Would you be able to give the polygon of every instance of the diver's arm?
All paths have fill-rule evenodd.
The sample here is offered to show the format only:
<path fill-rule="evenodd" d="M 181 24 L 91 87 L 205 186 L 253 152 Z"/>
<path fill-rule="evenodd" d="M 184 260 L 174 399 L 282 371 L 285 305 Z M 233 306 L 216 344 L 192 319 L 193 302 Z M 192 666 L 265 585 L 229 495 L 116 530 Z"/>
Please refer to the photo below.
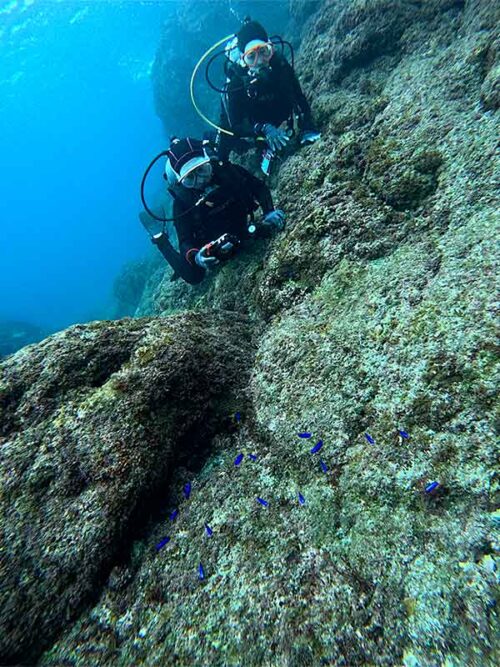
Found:
<path fill-rule="evenodd" d="M 205 275 L 205 270 L 194 263 L 194 256 L 198 250 L 195 246 L 193 232 L 193 221 L 190 214 L 179 217 L 184 210 L 176 200 L 173 209 L 174 225 L 177 233 L 179 244 L 179 253 L 174 249 L 165 233 L 153 240 L 155 244 L 176 273 L 187 282 L 191 284 L 195 284 L 201 282 Z"/>
<path fill-rule="evenodd" d="M 204 270 L 197 266 L 193 266 L 183 258 L 181 254 L 177 253 L 171 244 L 166 234 L 163 234 L 157 238 L 153 239 L 153 243 L 155 244 L 174 271 L 176 273 L 187 282 L 191 284 L 196 284 L 202 281 L 205 273 Z"/>

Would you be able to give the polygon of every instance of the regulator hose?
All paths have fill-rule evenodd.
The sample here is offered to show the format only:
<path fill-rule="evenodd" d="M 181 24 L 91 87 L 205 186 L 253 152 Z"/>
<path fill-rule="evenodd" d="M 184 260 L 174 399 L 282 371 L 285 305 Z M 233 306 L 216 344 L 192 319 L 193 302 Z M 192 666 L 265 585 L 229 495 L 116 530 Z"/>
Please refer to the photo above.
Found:
<path fill-rule="evenodd" d="M 147 213 L 156 220 L 164 223 L 169 222 L 173 222 L 178 219 L 191 212 L 195 208 L 197 204 L 195 204 L 179 215 L 171 218 L 166 218 L 158 216 L 150 209 L 146 201 L 144 191 L 145 187 L 145 183 L 149 174 L 149 173 L 154 165 L 159 159 L 168 155 L 168 151 L 162 151 L 151 161 L 145 171 L 141 182 L 140 193 L 142 203 Z"/>
<path fill-rule="evenodd" d="M 172 221 L 172 219 L 160 217 L 155 214 L 149 207 L 146 201 L 144 192 L 145 184 L 147 178 L 151 170 L 154 165 L 160 158 L 165 157 L 168 153 L 168 151 L 162 151 L 152 160 L 146 169 L 143 175 L 141 183 L 140 192 L 141 200 L 145 210 L 150 216 L 158 221 L 163 222 L 167 222 Z"/>
<path fill-rule="evenodd" d="M 295 58 L 294 49 L 291 43 L 287 41 L 282 39 L 280 35 L 273 35 L 269 41 L 274 42 L 280 42 L 282 49 L 282 53 L 284 56 L 284 45 L 288 46 L 290 51 L 291 59 L 291 65 L 293 70 L 295 70 Z"/>
<path fill-rule="evenodd" d="M 227 61 L 224 65 L 224 72 L 227 77 L 227 71 L 226 67 L 228 62 L 230 62 L 226 55 L 225 51 L 220 51 L 213 55 L 208 62 L 205 68 L 205 78 L 210 88 L 219 93 L 223 94 L 227 94 L 227 87 L 229 82 L 225 83 L 223 88 L 218 88 L 210 79 L 209 69 L 216 58 L 222 55 L 225 55 Z M 232 92 L 236 92 L 244 89 L 245 87 L 243 84 L 241 87 L 232 89 Z"/>
<path fill-rule="evenodd" d="M 190 94 L 192 103 L 195 109 L 202 119 L 210 125 L 221 132 L 230 136 L 235 136 L 233 132 L 221 127 L 214 123 L 208 118 L 207 118 L 199 108 L 194 97 L 194 81 L 197 73 L 202 63 L 208 55 L 222 44 L 235 36 L 234 34 L 230 34 L 220 40 L 206 51 L 201 57 L 193 70 L 190 82 Z"/>

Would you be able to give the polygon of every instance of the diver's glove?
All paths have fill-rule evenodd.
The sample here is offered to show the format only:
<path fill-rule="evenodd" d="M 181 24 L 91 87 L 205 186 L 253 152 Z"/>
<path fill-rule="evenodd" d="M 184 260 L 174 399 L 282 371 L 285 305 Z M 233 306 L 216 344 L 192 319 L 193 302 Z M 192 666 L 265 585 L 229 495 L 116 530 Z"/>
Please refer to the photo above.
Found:
<path fill-rule="evenodd" d="M 317 141 L 321 136 L 322 135 L 318 132 L 309 130 L 305 130 L 301 132 L 300 141 L 301 144 L 311 144 Z"/>
<path fill-rule="evenodd" d="M 279 150 L 286 145 L 290 138 L 286 130 L 281 128 L 278 128 L 268 122 L 264 124 L 257 124 L 253 127 L 257 133 L 263 133 L 270 148 L 274 151 Z"/>
<path fill-rule="evenodd" d="M 284 228 L 286 215 L 282 209 L 276 209 L 266 214 L 263 219 L 263 223 L 267 225 L 276 227 L 280 231 Z"/>
<path fill-rule="evenodd" d="M 206 256 L 207 244 L 198 251 L 195 256 L 195 263 L 203 269 L 207 270 L 216 265 L 219 264 L 219 260 L 215 257 Z"/>

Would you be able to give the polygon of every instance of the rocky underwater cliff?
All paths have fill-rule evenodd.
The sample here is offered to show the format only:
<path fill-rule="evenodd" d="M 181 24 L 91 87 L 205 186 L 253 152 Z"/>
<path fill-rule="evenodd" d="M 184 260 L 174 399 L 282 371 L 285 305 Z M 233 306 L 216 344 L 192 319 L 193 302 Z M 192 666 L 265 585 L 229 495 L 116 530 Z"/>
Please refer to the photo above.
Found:
<path fill-rule="evenodd" d="M 44 332 L 41 328 L 28 322 L 23 322 L 16 320 L 2 320 L 0 323 L 0 359 L 15 352 L 22 347 L 41 340 L 48 335 L 48 332 Z"/>
<path fill-rule="evenodd" d="M 155 263 L 133 318 L 76 325 L 4 359 L 0 365 L 1 540 L 0 563 L 0 665 L 317 666 L 479 667 L 500 664 L 499 604 L 498 309 L 498 152 L 500 89 L 500 6 L 487 0 L 326 0 L 313 4 L 292 2 L 288 37 L 298 45 L 296 68 L 322 133 L 321 141 L 289 154 L 272 180 L 274 201 L 289 214 L 284 231 L 249 248 L 197 286 L 170 280 L 171 270 Z"/>

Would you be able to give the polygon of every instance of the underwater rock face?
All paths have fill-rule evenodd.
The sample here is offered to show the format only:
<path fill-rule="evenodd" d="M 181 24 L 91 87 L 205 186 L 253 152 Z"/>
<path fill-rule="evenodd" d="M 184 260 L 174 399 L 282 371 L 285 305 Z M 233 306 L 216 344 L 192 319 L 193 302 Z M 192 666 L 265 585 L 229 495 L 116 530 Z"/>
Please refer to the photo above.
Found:
<path fill-rule="evenodd" d="M 227 303 L 265 322 L 253 371 L 253 422 L 243 433 L 261 459 L 258 487 L 246 475 L 238 488 L 249 500 L 254 489 L 276 507 L 268 524 L 249 513 L 234 495 L 216 511 L 225 533 L 237 534 L 229 557 L 225 541 L 212 547 L 211 603 L 205 602 L 202 591 L 190 590 L 191 601 L 182 599 L 179 583 L 191 561 L 191 551 L 174 548 L 159 566 L 148 560 L 140 571 L 152 582 L 160 609 L 175 601 L 178 636 L 157 621 L 150 620 L 151 638 L 131 641 L 149 606 L 148 597 L 132 585 L 137 606 L 129 636 L 120 625 L 123 649 L 161 657 L 160 636 L 183 660 L 262 664 L 318 665 L 492 665 L 499 662 L 497 565 L 499 548 L 496 467 L 498 352 L 494 323 L 499 264 L 496 242 L 499 226 L 495 180 L 498 117 L 496 113 L 498 4 L 485 1 L 372 2 L 324 2 L 305 28 L 296 66 L 323 132 L 322 141 L 287 158 L 275 180 L 274 200 L 289 213 L 285 232 L 273 239 L 264 255 L 251 251 L 193 290 L 158 285 L 154 304 L 142 301 L 143 312 L 168 312 L 185 304 L 199 309 Z M 294 443 L 294 432 L 307 427 L 324 440 L 322 455 L 329 472 L 307 463 L 306 450 Z M 211 516 L 216 489 L 198 501 L 197 513 Z M 310 510 L 305 517 L 292 504 L 292 495 L 300 488 Z M 117 604 L 108 591 L 102 598 L 99 614 Z M 227 461 L 238 452 L 238 440 L 227 438 Z M 84 639 L 81 628 L 73 634 L 74 646 Z M 230 508 L 239 507 L 238 520 Z M 374 445 L 363 436 L 372 433 Z"/>
<path fill-rule="evenodd" d="M 131 316 L 135 314 L 143 293 L 145 291 L 149 275 L 154 273 L 161 265 L 161 259 L 156 254 L 151 257 L 146 259 L 135 261 L 131 261 L 125 264 L 116 278 L 113 287 L 113 294 L 115 302 L 114 307 L 113 319 Z"/>
<path fill-rule="evenodd" d="M 489 667 L 500 663 L 498 592 L 500 537 L 498 467 L 498 342 L 496 328 L 499 259 L 496 244 L 499 225 L 496 187 L 498 116 L 495 105 L 498 2 L 452 0 L 328 0 L 302 26 L 297 68 L 322 129 L 321 141 L 286 158 L 273 182 L 275 202 L 289 214 L 284 233 L 250 247 L 198 286 L 169 282 L 169 271 L 149 281 L 137 312 L 158 315 L 192 308 L 194 321 L 204 322 L 212 309 L 223 308 L 249 315 L 258 348 L 239 370 L 252 376 L 233 408 L 240 415 L 236 423 L 207 441 L 208 454 L 195 473 L 174 464 L 160 519 L 124 545 L 122 558 L 96 587 L 94 599 L 40 659 L 39 665 L 174 665 L 319 666 Z M 215 333 L 213 349 L 224 353 L 227 336 Z M 138 487 L 144 488 L 157 469 L 153 462 Z M 117 497 L 118 513 L 129 510 L 123 496 Z M 192 480 L 189 498 L 181 490 Z M 187 451 L 201 439 L 186 440 Z"/>
<path fill-rule="evenodd" d="M 212 312 L 201 317 L 188 313 L 167 319 L 131 319 L 74 326 L 12 356 L 0 364 L 0 419 L 2 550 L 1 559 L 0 664 L 32 664 L 43 646 L 80 612 L 121 554 L 130 532 L 147 517 L 159 489 L 167 488 L 168 478 L 187 441 L 207 437 L 218 415 L 217 403 L 222 391 L 226 394 L 244 374 L 241 370 L 249 366 L 249 330 L 244 318 Z"/>
<path fill-rule="evenodd" d="M 4 357 L 15 352 L 26 345 L 37 342 L 43 338 L 46 334 L 40 328 L 26 322 L 14 321 L 4 321 L 0 323 L 0 358 Z"/>

